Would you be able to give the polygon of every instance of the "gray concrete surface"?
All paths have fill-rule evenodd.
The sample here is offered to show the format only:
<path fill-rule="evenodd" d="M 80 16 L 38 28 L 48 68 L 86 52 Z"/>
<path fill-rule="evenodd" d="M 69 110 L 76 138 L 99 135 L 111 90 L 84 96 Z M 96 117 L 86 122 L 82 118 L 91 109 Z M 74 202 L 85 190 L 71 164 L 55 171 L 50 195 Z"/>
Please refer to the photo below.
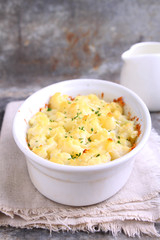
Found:
<path fill-rule="evenodd" d="M 2 121 L 5 107 L 8 102 L 15 100 L 24 99 L 35 91 L 50 84 L 64 80 L 76 78 L 97 78 L 115 82 L 119 82 L 119 78 L 122 65 L 121 54 L 133 44 L 138 42 L 147 41 L 160 41 L 160 1 L 156 0 L 78 0 L 29 0 L 25 1 L 21 0 L 0 0 L 0 124 Z M 48 231 L 39 229 L 28 230 L 17 229 L 9 227 L 8 228 L 0 227 L 0 239 L 41 239 L 72 239 L 70 240 L 78 239 L 82 240 L 91 239 L 106 239 L 110 240 L 115 239 L 130 239 L 122 234 L 115 238 L 109 234 L 99 233 L 92 234 L 84 233 L 54 233 L 50 236 Z M 160 134 L 160 113 L 151 113 L 153 125 Z M 150 240 L 151 238 L 145 236 L 140 239 Z M 160 231 L 160 225 L 157 226 Z"/>
<path fill-rule="evenodd" d="M 55 240 L 101 240 L 126 240 L 130 239 L 135 240 L 135 238 L 129 238 L 122 234 L 116 237 L 111 236 L 110 234 L 100 233 L 90 234 L 92 233 L 84 233 L 82 232 L 73 234 L 71 233 L 53 233 L 50 235 L 49 231 L 45 230 L 37 229 L 30 230 L 26 230 L 26 229 L 22 231 L 18 229 L 10 228 L 6 229 L 4 228 L 0 228 L 0 239 L 7 240 L 23 240 L 21 239 L 30 240 Z M 160 238 L 152 238 L 150 237 L 144 236 L 139 239 L 141 240 L 157 240 Z"/>
<path fill-rule="evenodd" d="M 30 0 L 26 1 L 14 0 L 0 0 L 0 100 L 5 99 L 3 106 L 13 97 L 17 99 L 25 97 L 40 88 L 55 82 L 72 78 L 95 78 L 106 79 L 118 82 L 122 62 L 120 57 L 123 52 L 129 48 L 132 44 L 143 41 L 160 41 L 160 33 L 159 29 L 160 15 L 160 1 L 156 0 L 98 0 L 66 0 Z"/>

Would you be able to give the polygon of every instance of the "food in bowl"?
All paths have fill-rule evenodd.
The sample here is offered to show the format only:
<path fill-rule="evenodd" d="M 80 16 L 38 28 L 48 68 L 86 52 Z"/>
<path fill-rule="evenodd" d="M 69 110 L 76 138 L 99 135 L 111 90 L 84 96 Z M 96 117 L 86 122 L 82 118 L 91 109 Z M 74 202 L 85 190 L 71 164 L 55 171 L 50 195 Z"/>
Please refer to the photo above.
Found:
<path fill-rule="evenodd" d="M 142 149 L 149 138 L 151 127 L 151 120 L 149 112 L 142 100 L 132 91 L 118 84 L 107 81 L 91 79 L 80 79 L 76 80 L 69 80 L 53 84 L 38 91 L 25 100 L 17 112 L 13 124 L 13 134 L 15 141 L 22 152 L 25 155 L 28 171 L 32 182 L 39 192 L 48 198 L 59 203 L 75 206 L 84 206 L 98 203 L 112 196 L 120 190 L 127 181 L 131 173 L 136 156 Z M 139 119 L 138 122 L 141 126 L 141 133 L 136 142 L 136 147 L 131 151 L 119 158 L 115 160 L 105 163 L 87 166 L 74 166 L 55 163 L 45 159 L 34 153 L 28 148 L 26 140 L 26 135 L 28 128 L 29 122 L 33 115 L 37 113 L 41 107 L 49 102 L 49 97 L 58 92 L 63 93 L 61 94 L 75 97 L 79 94 L 82 95 L 88 95 L 94 93 L 99 97 L 103 91 L 104 95 L 103 99 L 108 102 L 123 96 L 125 104 L 123 108 L 126 115 L 129 111 L 131 114 L 131 118 L 136 115 Z"/>
<path fill-rule="evenodd" d="M 125 104 L 122 97 L 109 102 L 106 102 L 102 97 L 100 98 L 94 94 L 85 95 L 78 95 L 74 98 L 66 94 L 64 95 L 59 92 L 57 92 L 50 98 L 49 103 L 42 108 L 29 120 L 29 128 L 27 131 L 27 140 L 29 148 L 36 154 L 43 158 L 47 159 L 52 162 L 65 165 L 76 166 L 86 166 L 106 163 L 121 157 L 133 149 L 140 132 L 135 118 L 132 119 L 124 113 L 124 106 Z"/>

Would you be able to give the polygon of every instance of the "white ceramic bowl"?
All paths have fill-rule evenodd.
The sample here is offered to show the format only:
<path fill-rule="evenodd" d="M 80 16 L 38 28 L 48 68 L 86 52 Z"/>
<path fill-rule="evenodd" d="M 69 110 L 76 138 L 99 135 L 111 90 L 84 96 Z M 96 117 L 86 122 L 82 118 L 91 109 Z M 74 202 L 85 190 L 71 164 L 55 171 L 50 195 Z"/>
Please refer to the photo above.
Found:
<path fill-rule="evenodd" d="M 13 125 L 13 136 L 18 146 L 25 155 L 29 174 L 32 182 L 39 192 L 48 198 L 62 204 L 77 206 L 84 206 L 98 203 L 112 196 L 122 188 L 128 179 L 132 170 L 133 165 L 136 154 L 143 148 L 149 136 L 151 128 L 151 122 L 150 115 L 146 106 L 140 98 L 132 91 L 120 85 L 111 82 L 91 79 L 81 79 L 77 80 L 70 80 L 54 84 L 40 90 L 29 97 L 20 107 L 16 114 Z M 100 96 L 103 91 L 104 95 L 104 100 L 111 101 L 116 98 L 123 96 L 124 100 L 127 105 L 124 111 L 129 111 L 138 117 L 141 125 L 141 134 L 138 140 L 137 146 L 131 151 L 122 157 L 111 162 L 105 164 L 90 166 L 69 166 L 61 165 L 51 162 L 40 157 L 29 150 L 26 141 L 26 136 L 27 124 L 33 114 L 39 111 L 40 107 L 43 107 L 48 101 L 50 96 L 57 92 L 59 92 L 73 96 L 73 97 L 79 94 L 84 95 L 91 93 L 96 94 Z"/>

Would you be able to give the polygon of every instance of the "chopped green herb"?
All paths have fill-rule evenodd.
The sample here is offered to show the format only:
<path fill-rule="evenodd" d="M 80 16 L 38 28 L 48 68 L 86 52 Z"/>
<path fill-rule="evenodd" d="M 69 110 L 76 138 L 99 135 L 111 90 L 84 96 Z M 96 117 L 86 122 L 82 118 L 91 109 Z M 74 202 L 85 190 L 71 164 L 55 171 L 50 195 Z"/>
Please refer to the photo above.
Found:
<path fill-rule="evenodd" d="M 82 156 L 81 155 L 81 153 L 75 155 L 78 157 Z"/>
<path fill-rule="evenodd" d="M 94 112 L 94 109 L 92 109 L 90 110 Z"/>
<path fill-rule="evenodd" d="M 120 144 L 122 142 L 118 141 L 116 142 Z"/>
<path fill-rule="evenodd" d="M 83 140 L 83 138 L 79 138 L 79 140 Z"/>
<path fill-rule="evenodd" d="M 111 130 L 108 130 L 108 132 L 111 132 Z"/>
<path fill-rule="evenodd" d="M 97 154 L 96 157 L 99 157 L 100 155 L 101 154 Z"/>
<path fill-rule="evenodd" d="M 89 136 L 88 141 L 91 142 L 91 138 Z"/>
<path fill-rule="evenodd" d="M 30 146 L 30 144 L 28 143 L 29 148 Z"/>
<path fill-rule="evenodd" d="M 120 136 L 116 137 L 119 139 L 120 139 Z"/>
<path fill-rule="evenodd" d="M 100 112 L 98 115 L 99 116 L 101 116 Z"/>
<path fill-rule="evenodd" d="M 79 154 L 71 155 L 71 158 L 68 158 L 68 160 L 77 158 L 81 156 L 81 153 L 77 153 Z"/>
<path fill-rule="evenodd" d="M 82 143 L 83 143 L 83 141 L 79 142 Z"/>
<path fill-rule="evenodd" d="M 68 104 L 71 104 L 71 102 L 68 102 Z"/>
<path fill-rule="evenodd" d="M 98 107 L 98 110 L 100 110 L 100 107 Z"/>
<path fill-rule="evenodd" d="M 67 138 L 67 136 L 64 137 Z"/>
<path fill-rule="evenodd" d="M 66 111 L 63 113 L 66 114 Z"/>
<path fill-rule="evenodd" d="M 49 128 L 49 130 L 52 130 L 52 128 Z"/>
<path fill-rule="evenodd" d="M 73 136 L 70 136 L 70 138 L 73 138 Z"/>
<path fill-rule="evenodd" d="M 93 132 L 93 128 L 91 128 L 92 133 Z"/>
<path fill-rule="evenodd" d="M 47 111 L 51 111 L 53 109 L 49 108 L 48 107 Z"/>
<path fill-rule="evenodd" d="M 78 113 L 77 114 L 73 119 L 72 117 L 72 121 L 77 118 L 78 118 L 81 113 L 82 115 L 82 112 Z"/>
<path fill-rule="evenodd" d="M 99 112 L 100 111 L 96 111 L 95 114 L 98 114 Z"/>
<path fill-rule="evenodd" d="M 65 118 L 67 118 L 66 115 Z"/>
<path fill-rule="evenodd" d="M 79 128 L 79 129 L 85 131 L 84 126 L 80 127 Z"/>

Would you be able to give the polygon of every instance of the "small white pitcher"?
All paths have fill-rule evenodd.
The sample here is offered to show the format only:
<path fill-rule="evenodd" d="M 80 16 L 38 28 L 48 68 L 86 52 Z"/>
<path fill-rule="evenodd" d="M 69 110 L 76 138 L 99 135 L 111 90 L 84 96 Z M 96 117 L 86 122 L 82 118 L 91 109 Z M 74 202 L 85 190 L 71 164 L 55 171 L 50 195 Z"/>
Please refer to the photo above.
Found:
<path fill-rule="evenodd" d="M 142 42 L 144 43 L 139 43 L 134 45 L 127 51 L 123 53 L 121 57 L 124 61 L 124 64 L 121 72 L 120 83 L 125 86 L 131 89 L 139 95 L 146 104 L 150 111 L 160 111 L 160 43 L 158 42 Z"/>

